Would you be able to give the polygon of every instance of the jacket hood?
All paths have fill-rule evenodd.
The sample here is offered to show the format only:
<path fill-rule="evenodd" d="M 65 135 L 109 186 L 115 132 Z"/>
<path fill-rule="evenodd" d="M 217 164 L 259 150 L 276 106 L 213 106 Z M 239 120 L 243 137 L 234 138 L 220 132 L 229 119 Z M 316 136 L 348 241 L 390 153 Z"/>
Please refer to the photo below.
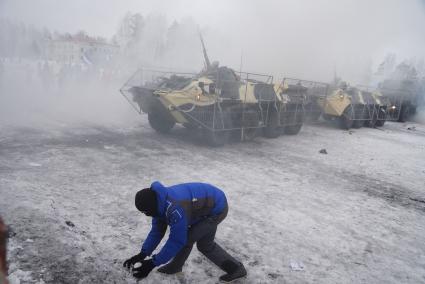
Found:
<path fill-rule="evenodd" d="M 167 190 L 167 188 L 159 182 L 157 181 L 156 181 L 151 184 L 151 189 L 156 192 L 157 196 L 158 210 L 159 216 L 161 217 L 165 216 L 166 206 L 166 200 L 168 195 Z"/>

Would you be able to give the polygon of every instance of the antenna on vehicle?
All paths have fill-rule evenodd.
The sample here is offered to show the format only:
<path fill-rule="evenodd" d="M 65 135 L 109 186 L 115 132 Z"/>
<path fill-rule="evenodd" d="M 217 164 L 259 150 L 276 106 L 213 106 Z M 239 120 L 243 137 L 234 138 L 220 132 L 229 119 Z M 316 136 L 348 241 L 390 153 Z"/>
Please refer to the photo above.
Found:
<path fill-rule="evenodd" d="M 334 61 L 334 78 L 333 82 L 335 85 L 339 83 L 338 82 L 340 81 L 340 79 L 337 74 L 337 71 L 336 64 Z"/>
<path fill-rule="evenodd" d="M 240 78 L 241 76 L 242 71 L 243 59 L 243 49 L 241 49 L 240 65 L 240 71 L 239 69 L 240 73 L 239 71 L 240 74 Z"/>
<path fill-rule="evenodd" d="M 211 64 L 209 60 L 205 46 L 202 35 L 199 29 L 198 30 L 199 34 L 203 50 L 204 60 L 206 62 L 204 62 L 206 70 L 209 70 L 211 68 Z"/>

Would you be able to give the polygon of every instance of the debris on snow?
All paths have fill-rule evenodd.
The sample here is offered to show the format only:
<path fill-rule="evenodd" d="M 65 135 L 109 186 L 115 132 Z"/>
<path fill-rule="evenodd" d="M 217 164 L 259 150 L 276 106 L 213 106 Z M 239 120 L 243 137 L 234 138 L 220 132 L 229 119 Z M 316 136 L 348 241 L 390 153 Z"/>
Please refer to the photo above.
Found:
<path fill-rule="evenodd" d="M 328 154 L 326 149 L 321 149 L 319 152 L 319 153 L 324 154 Z"/>
<path fill-rule="evenodd" d="M 291 269 L 294 271 L 303 271 L 305 267 L 303 263 L 304 262 L 291 260 L 290 265 Z"/>
<path fill-rule="evenodd" d="M 414 126 L 412 127 L 408 127 L 407 130 L 415 131 L 416 129 L 416 127 Z"/>
<path fill-rule="evenodd" d="M 67 226 L 74 227 L 75 227 L 75 224 L 74 223 L 70 221 L 67 221 L 65 222 Z"/>
<path fill-rule="evenodd" d="M 276 279 L 280 277 L 282 277 L 282 275 L 278 273 L 268 273 L 267 276 L 272 279 Z"/>

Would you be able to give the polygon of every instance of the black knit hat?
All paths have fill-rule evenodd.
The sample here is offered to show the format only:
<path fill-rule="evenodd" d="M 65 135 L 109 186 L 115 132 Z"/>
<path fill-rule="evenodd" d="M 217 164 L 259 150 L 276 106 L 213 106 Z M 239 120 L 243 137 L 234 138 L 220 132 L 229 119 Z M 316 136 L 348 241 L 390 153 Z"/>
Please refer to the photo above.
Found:
<path fill-rule="evenodd" d="M 155 191 L 149 188 L 145 188 L 137 192 L 135 198 L 135 205 L 137 209 L 143 213 L 148 216 L 156 216 L 158 213 L 156 193 Z"/>

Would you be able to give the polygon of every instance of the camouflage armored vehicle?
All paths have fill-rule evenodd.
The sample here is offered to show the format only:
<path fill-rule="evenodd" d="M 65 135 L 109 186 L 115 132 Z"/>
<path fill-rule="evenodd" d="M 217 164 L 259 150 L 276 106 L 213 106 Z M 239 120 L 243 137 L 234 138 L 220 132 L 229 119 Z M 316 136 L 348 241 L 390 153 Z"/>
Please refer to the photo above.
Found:
<path fill-rule="evenodd" d="M 365 125 L 371 127 L 376 127 L 383 126 L 387 117 L 387 110 L 389 103 L 382 95 L 382 94 L 376 91 L 363 90 L 357 87 L 350 87 L 345 82 L 341 82 L 338 87 L 330 88 L 330 92 L 327 96 L 318 98 L 317 102 L 322 110 L 322 115 L 325 120 L 337 120 L 342 129 L 359 128 Z"/>
<path fill-rule="evenodd" d="M 389 79 L 384 81 L 379 85 L 380 90 L 383 94 L 389 101 L 391 105 L 388 111 L 388 117 L 392 120 L 403 122 L 407 121 L 410 117 L 416 113 L 416 109 L 419 104 L 420 96 L 419 98 L 420 92 L 418 83 L 412 80 L 397 80 Z"/>
<path fill-rule="evenodd" d="M 130 102 L 135 104 L 137 110 L 148 114 L 148 120 L 152 128 L 159 132 L 164 133 L 168 132 L 178 123 L 189 129 L 200 131 L 208 143 L 213 146 L 220 146 L 227 142 L 231 136 L 238 137 L 242 140 L 249 140 L 260 134 L 269 138 L 275 138 L 283 134 L 293 135 L 299 133 L 304 120 L 304 96 L 298 93 L 302 86 L 294 86 L 283 83 L 273 84 L 270 76 L 242 73 L 243 79 L 231 69 L 226 67 L 217 67 L 215 74 L 201 74 L 193 76 L 171 74 L 170 76 L 159 75 L 149 82 L 134 85 L 130 83 L 126 84 L 121 90 Z M 135 77 L 139 77 L 150 70 L 139 70 Z M 258 80 L 259 76 L 266 80 Z"/>
<path fill-rule="evenodd" d="M 197 75 L 189 74 L 178 74 L 159 72 L 143 69 L 138 71 L 133 77 L 142 80 L 137 83 L 130 79 L 121 90 L 122 94 L 134 105 L 137 110 L 148 114 L 148 120 L 152 128 L 161 133 L 169 132 L 177 122 L 187 128 L 200 132 L 207 143 L 213 146 L 220 146 L 224 144 L 232 137 L 237 137 L 242 140 L 249 140 L 261 134 L 266 137 L 273 138 L 285 133 L 290 135 L 297 134 L 301 129 L 304 119 L 304 96 L 298 92 L 304 87 L 290 85 L 284 82 L 274 84 L 272 76 L 250 73 L 236 72 L 228 67 L 220 66 L 216 63 L 210 64 L 204 48 L 205 62 L 206 68 Z"/>
<path fill-rule="evenodd" d="M 384 78 L 379 85 L 380 90 L 390 102 L 391 106 L 388 113 L 388 118 L 392 120 L 403 122 L 407 121 L 410 117 L 416 113 L 417 107 L 423 104 L 425 89 L 424 78 L 420 79 L 420 75 L 417 71 L 415 66 L 411 63 L 404 61 L 397 65 L 395 69 Z"/>

